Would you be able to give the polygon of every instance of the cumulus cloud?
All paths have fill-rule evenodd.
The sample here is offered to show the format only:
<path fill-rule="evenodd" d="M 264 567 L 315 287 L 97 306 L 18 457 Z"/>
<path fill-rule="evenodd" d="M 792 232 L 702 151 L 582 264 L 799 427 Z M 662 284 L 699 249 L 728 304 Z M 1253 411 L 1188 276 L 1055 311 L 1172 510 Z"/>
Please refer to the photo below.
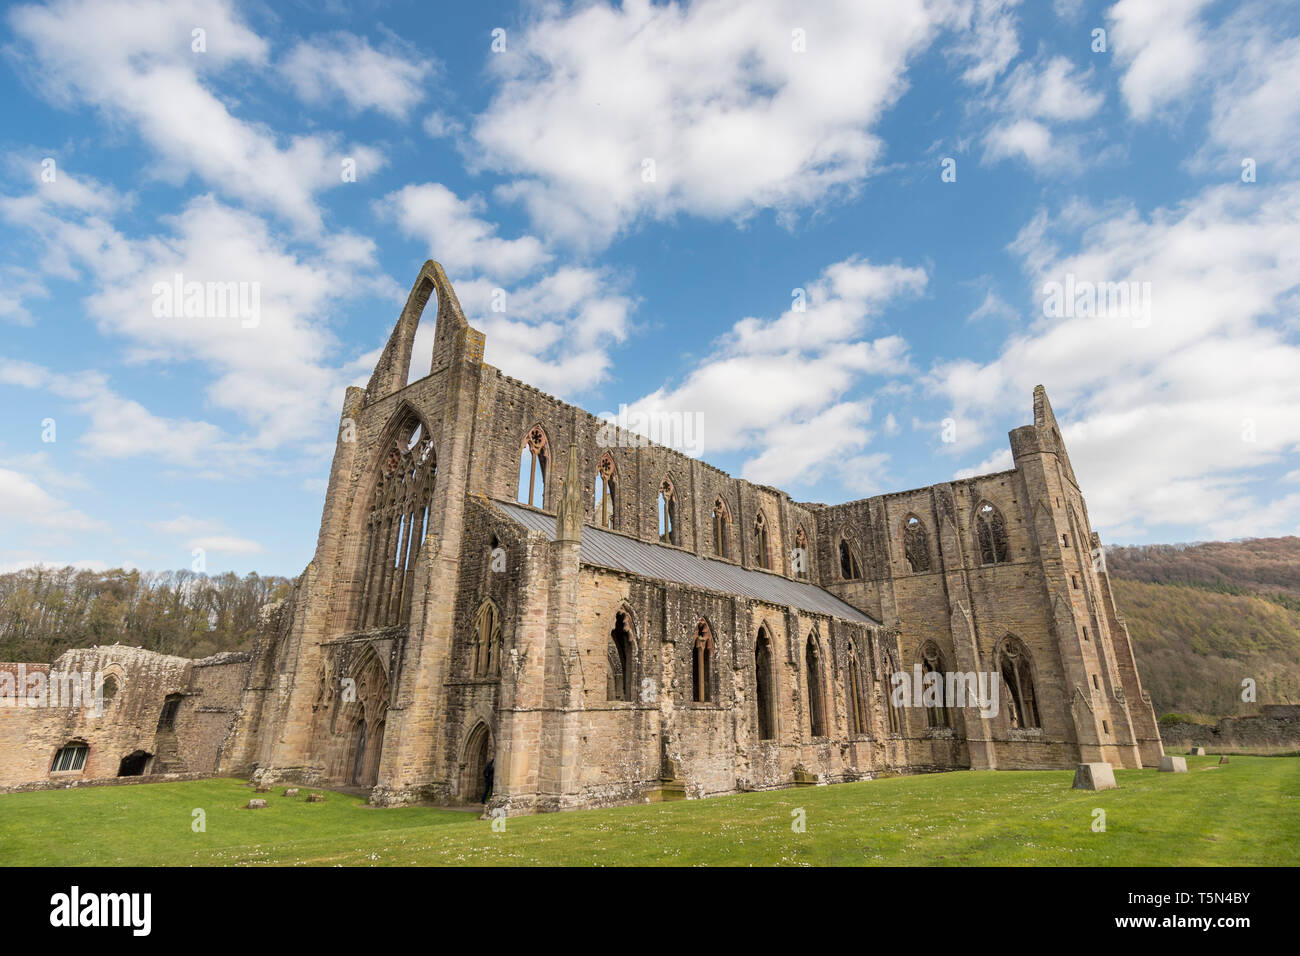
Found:
<path fill-rule="evenodd" d="M 263 68 L 268 58 L 268 44 L 247 27 L 227 0 L 60 0 L 46 6 L 22 5 L 9 10 L 8 22 L 17 39 L 16 54 L 32 75 L 33 87 L 58 105 L 71 108 L 86 104 L 135 130 L 160 158 L 156 173 L 180 182 L 193 174 L 232 197 L 282 215 L 303 229 L 317 231 L 323 222 L 314 194 L 342 182 L 343 159 L 352 158 L 361 174 L 382 165 L 383 156 L 373 148 L 357 143 L 345 149 L 329 135 L 280 137 L 264 125 L 239 119 L 211 86 L 227 70 Z M 191 38 L 194 29 L 206 30 L 207 51 L 194 53 Z"/>
<path fill-rule="evenodd" d="M 763 208 L 788 216 L 856 186 L 875 168 L 884 145 L 872 128 L 905 89 L 904 74 L 909 58 L 928 44 L 942 18 L 918 0 L 865 3 L 858 0 L 810 5 L 792 0 L 702 0 L 689 6 L 633 0 L 619 8 L 594 3 L 571 12 L 544 6 L 489 64 L 498 89 L 489 106 L 472 124 L 467 158 L 510 178 L 499 195 L 525 204 L 537 231 L 591 247 L 601 246 L 640 217 L 663 219 L 682 213 L 709 218 L 744 218 Z"/>
<path fill-rule="evenodd" d="M 1165 525 L 1200 525 L 1219 535 L 1296 533 L 1300 512 L 1284 502 L 1261 508 L 1270 470 L 1300 451 L 1300 346 L 1295 342 L 1297 290 L 1300 285 L 1300 183 L 1270 189 L 1223 186 L 1207 189 L 1181 204 L 1143 216 L 1133 208 L 1072 203 L 1057 217 L 1038 215 L 1013 247 L 1022 255 L 1040 304 L 1048 281 L 1149 283 L 1150 307 L 1146 315 L 1105 302 L 1091 315 L 1080 299 L 1071 315 L 1041 315 L 1027 330 L 1011 335 L 991 362 L 953 361 L 936 365 L 928 381 L 948 399 L 953 415 L 987 424 L 1005 408 L 1026 408 L 1033 385 L 1045 384 L 1066 427 L 1064 434 L 1097 523 L 1138 535 Z M 1001 449 L 980 468 L 1007 461 Z M 1075 251 L 1062 253 L 1057 245 L 1074 241 Z"/>
<path fill-rule="evenodd" d="M 1205 39 L 1206 25 L 1198 16 L 1211 0 L 1121 0 L 1106 12 L 1110 27 L 1110 43 L 1116 61 L 1124 71 L 1120 83 L 1120 89 L 1131 114 L 1140 121 L 1150 118 L 1156 111 L 1174 101 L 1194 85 L 1204 68 L 1210 48 Z"/>
<path fill-rule="evenodd" d="M 338 33 L 300 42 L 291 49 L 282 62 L 281 69 L 301 99 L 317 106 L 341 98 L 353 111 L 374 110 L 399 120 L 404 120 L 412 108 L 424 98 L 423 82 L 433 69 L 433 63 L 412 51 L 384 52 L 374 49 L 366 39 L 349 33 Z"/>
<path fill-rule="evenodd" d="M 716 351 L 690 371 L 681 385 L 660 388 L 628 406 L 631 415 L 703 415 L 703 455 L 756 448 L 763 449 L 745 462 L 742 474 L 750 480 L 787 486 L 804 481 L 823 468 L 859 455 L 871 439 L 871 401 L 849 395 L 872 378 L 887 378 L 911 371 L 906 341 L 894 334 L 871 339 L 867 335 L 874 317 L 897 298 L 920 293 L 928 282 L 925 270 L 894 265 L 877 265 L 855 258 L 831 265 L 808 288 L 803 312 L 797 304 L 776 319 L 743 318 L 720 339 Z M 883 459 L 872 459 L 877 473 Z"/>

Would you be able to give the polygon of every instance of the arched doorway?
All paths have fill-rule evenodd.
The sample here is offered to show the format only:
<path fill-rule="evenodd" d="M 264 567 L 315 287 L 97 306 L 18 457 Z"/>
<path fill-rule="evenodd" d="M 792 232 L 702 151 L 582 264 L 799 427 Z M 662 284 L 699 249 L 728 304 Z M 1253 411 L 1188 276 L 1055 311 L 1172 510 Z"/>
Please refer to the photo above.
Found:
<path fill-rule="evenodd" d="M 468 803 L 484 802 L 486 787 L 485 769 L 493 757 L 492 736 L 486 724 L 481 722 L 471 732 L 467 740 L 461 769 L 459 793 L 462 800 Z"/>
<path fill-rule="evenodd" d="M 122 777 L 143 776 L 153 755 L 142 750 L 137 750 L 122 758 L 117 776 Z"/>
<path fill-rule="evenodd" d="M 356 786 L 364 786 L 364 776 L 367 736 L 365 720 L 363 719 L 355 722 L 351 731 L 352 742 L 351 746 L 352 756 L 352 761 L 348 778 L 349 784 Z"/>

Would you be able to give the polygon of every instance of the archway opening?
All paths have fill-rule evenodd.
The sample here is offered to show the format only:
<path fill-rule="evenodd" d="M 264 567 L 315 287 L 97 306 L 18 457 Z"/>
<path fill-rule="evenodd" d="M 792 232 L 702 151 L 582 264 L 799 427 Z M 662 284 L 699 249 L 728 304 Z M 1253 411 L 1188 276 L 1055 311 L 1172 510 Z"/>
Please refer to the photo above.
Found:
<path fill-rule="evenodd" d="M 491 736 L 486 724 L 480 722 L 474 729 L 467 740 L 461 773 L 460 794 L 462 800 L 469 803 L 484 803 L 490 795 L 491 775 L 488 765 L 493 763 L 492 743 Z"/>
<path fill-rule="evenodd" d="M 137 750 L 122 758 L 119 767 L 117 777 L 129 777 L 145 775 L 153 755 L 143 750 Z"/>

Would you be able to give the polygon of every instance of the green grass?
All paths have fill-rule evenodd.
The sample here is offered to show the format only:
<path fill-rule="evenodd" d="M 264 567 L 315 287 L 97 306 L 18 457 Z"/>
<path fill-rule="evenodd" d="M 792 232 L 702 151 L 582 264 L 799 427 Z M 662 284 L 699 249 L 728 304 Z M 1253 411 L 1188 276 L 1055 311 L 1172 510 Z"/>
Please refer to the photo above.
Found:
<path fill-rule="evenodd" d="M 1221 767 L 1213 757 L 1188 758 L 1189 774 L 1160 774 L 1152 770 L 1116 772 L 1120 789 L 1098 793 L 1070 790 L 1070 771 L 956 772 L 663 804 L 508 818 L 503 833 L 471 814 L 425 807 L 368 809 L 361 799 L 331 792 L 323 805 L 266 793 L 270 808 L 256 811 L 241 809 L 253 793 L 241 780 L 220 780 L 0 795 L 0 865 L 627 865 L 1300 865 L 1300 758 L 1236 758 Z M 206 833 L 191 832 L 192 809 L 206 811 Z M 806 815 L 806 833 L 793 833 L 791 813 L 801 807 Z M 1092 832 L 1095 807 L 1106 810 L 1106 832 Z"/>

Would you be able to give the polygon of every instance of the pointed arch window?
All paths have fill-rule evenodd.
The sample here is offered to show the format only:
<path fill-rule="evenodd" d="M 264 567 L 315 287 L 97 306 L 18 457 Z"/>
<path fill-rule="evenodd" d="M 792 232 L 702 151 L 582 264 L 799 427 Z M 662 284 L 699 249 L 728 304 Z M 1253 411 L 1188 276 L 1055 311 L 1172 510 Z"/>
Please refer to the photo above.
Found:
<path fill-rule="evenodd" d="M 980 550 L 981 565 L 1005 563 L 1009 560 L 1009 547 L 1005 522 L 1000 511 L 990 503 L 985 502 L 977 509 L 977 537 Z"/>
<path fill-rule="evenodd" d="M 714 702 L 713 672 L 714 648 L 713 636 L 707 621 L 701 620 L 697 625 L 692 658 L 692 671 L 693 701 L 699 703 Z"/>
<path fill-rule="evenodd" d="M 824 713 L 823 687 L 821 665 L 821 656 L 815 633 L 810 634 L 806 642 L 805 657 L 810 735 L 814 737 L 826 736 Z"/>
<path fill-rule="evenodd" d="M 803 527 L 798 526 L 795 533 L 795 547 L 792 556 L 792 570 L 797 578 L 808 579 L 810 575 L 810 551 L 807 537 Z"/>
<path fill-rule="evenodd" d="M 885 670 L 884 676 L 884 685 L 887 689 L 886 695 L 887 705 L 888 729 L 890 734 L 901 734 L 903 724 L 902 715 L 895 700 L 894 693 L 895 683 L 892 675 L 899 674 L 899 669 L 896 660 L 891 652 L 886 651 L 882 656 L 882 664 Z"/>
<path fill-rule="evenodd" d="M 472 672 L 474 677 L 479 678 L 493 677 L 499 673 L 501 646 L 501 624 L 500 615 L 495 604 L 487 599 L 480 607 L 475 617 L 472 650 Z"/>
<path fill-rule="evenodd" d="M 613 701 L 635 701 L 635 641 L 629 626 L 627 614 L 620 611 L 616 616 L 615 627 L 611 630 L 607 651 L 609 669 L 607 683 L 607 699 Z"/>
<path fill-rule="evenodd" d="M 861 571 L 857 556 L 854 550 L 847 540 L 842 538 L 839 545 L 839 555 L 841 575 L 844 580 L 855 580 L 861 578 Z"/>
<path fill-rule="evenodd" d="M 551 458 L 548 437 L 539 423 L 529 430 L 521 446 L 517 500 L 521 503 L 543 509 L 545 498 L 545 485 L 548 477 Z"/>
<path fill-rule="evenodd" d="M 775 691 L 772 647 L 766 626 L 761 626 L 758 632 L 755 647 L 755 694 L 758 736 L 760 740 L 770 740 L 775 738 L 776 730 Z"/>
<path fill-rule="evenodd" d="M 611 454 L 606 452 L 601 458 L 598 466 L 595 487 L 594 513 L 599 527 L 612 530 L 617 528 L 616 503 L 617 470 Z"/>
<path fill-rule="evenodd" d="M 946 663 L 936 644 L 930 641 L 922 649 L 922 699 L 925 704 L 925 708 L 928 728 L 951 727 L 949 711 L 944 697 L 945 687 Z M 932 679 L 929 674 L 935 675 Z"/>
<path fill-rule="evenodd" d="M 381 457 L 371 501 L 365 549 L 362 599 L 359 605 L 358 627 L 383 627 L 404 623 L 409 619 L 410 601 L 415 565 L 430 524 L 430 510 L 437 470 L 433 441 L 420 419 L 411 413 L 394 430 L 387 453 Z"/>
<path fill-rule="evenodd" d="M 725 558 L 728 556 L 728 536 L 730 521 L 729 512 L 723 499 L 719 497 L 715 501 L 712 514 L 714 551 L 717 556 Z"/>
<path fill-rule="evenodd" d="M 1018 638 L 1009 635 L 1003 640 L 1000 650 L 1000 672 L 1003 683 L 1003 693 L 1007 700 L 1011 727 L 1018 729 L 1036 728 L 1041 726 L 1028 649 Z"/>
<path fill-rule="evenodd" d="M 861 665 L 855 642 L 850 638 L 848 642 L 847 657 L 847 692 L 849 705 L 850 731 L 853 735 L 865 735 L 867 731 L 867 714 Z"/>
<path fill-rule="evenodd" d="M 680 541 L 677 519 L 677 507 L 674 487 L 670 479 L 666 478 L 661 483 L 658 498 L 658 526 L 659 540 L 663 543 L 679 545 Z"/>
<path fill-rule="evenodd" d="M 918 517 L 910 514 L 904 523 L 904 554 L 910 571 L 916 573 L 930 570 L 930 553 L 928 535 L 924 526 Z"/>
<path fill-rule="evenodd" d="M 772 564 L 767 520 L 763 511 L 757 513 L 754 529 L 757 565 L 765 569 L 771 569 Z"/>

